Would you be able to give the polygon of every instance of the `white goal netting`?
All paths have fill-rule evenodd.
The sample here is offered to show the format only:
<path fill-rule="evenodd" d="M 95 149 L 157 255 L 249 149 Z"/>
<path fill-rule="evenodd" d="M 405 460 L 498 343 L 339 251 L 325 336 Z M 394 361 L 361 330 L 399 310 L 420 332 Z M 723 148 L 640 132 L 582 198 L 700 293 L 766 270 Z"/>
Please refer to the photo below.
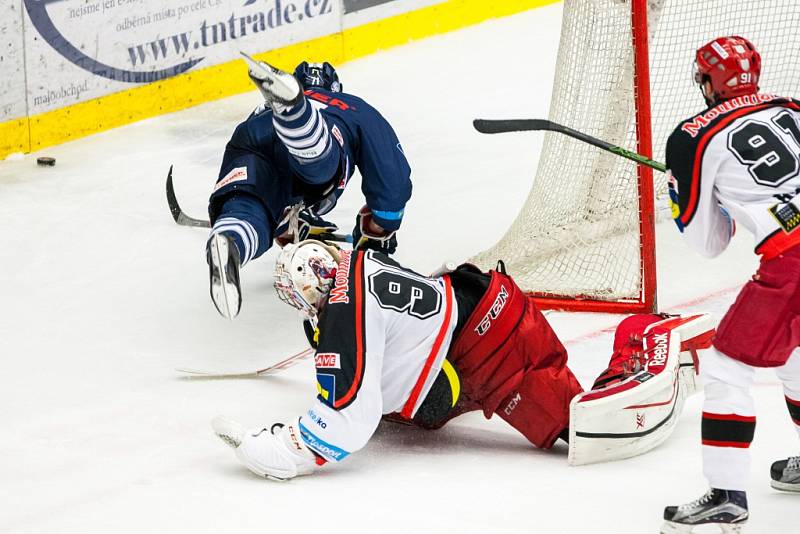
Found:
<path fill-rule="evenodd" d="M 509 271 L 525 290 L 541 294 L 608 301 L 640 300 L 642 292 L 642 263 L 640 259 L 640 215 L 636 164 L 555 132 L 546 134 L 533 187 L 517 219 L 496 245 L 471 260 L 487 269 L 503 258 Z M 800 95 L 800 0 L 650 0 L 648 17 L 653 158 L 663 162 L 665 140 L 679 121 L 704 108 L 703 98 L 691 79 L 695 49 L 717 36 L 736 34 L 749 38 L 763 55 L 761 91 L 791 96 Z M 636 151 L 633 47 L 630 0 L 565 0 L 559 54 L 550 107 L 550 119 L 623 147 Z M 654 170 L 656 204 L 662 203 L 666 188 L 664 176 Z M 653 210 L 654 206 L 641 206 L 645 210 Z"/>

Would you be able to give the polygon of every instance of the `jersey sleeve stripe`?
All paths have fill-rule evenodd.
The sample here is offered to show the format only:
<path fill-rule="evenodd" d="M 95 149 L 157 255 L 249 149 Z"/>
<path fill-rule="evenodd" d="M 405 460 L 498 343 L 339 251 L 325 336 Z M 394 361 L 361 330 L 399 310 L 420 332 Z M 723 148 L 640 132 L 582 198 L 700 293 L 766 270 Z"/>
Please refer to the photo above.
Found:
<path fill-rule="evenodd" d="M 426 382 L 436 358 L 440 351 L 448 330 L 451 321 L 453 305 L 452 307 L 453 294 L 451 281 L 449 276 L 443 276 L 445 286 L 446 302 L 446 308 L 443 321 L 436 338 L 433 346 L 426 360 L 422 370 L 413 388 L 409 397 L 400 413 L 401 416 L 406 419 L 411 419 L 415 405 L 416 405 L 423 387 Z"/>
<path fill-rule="evenodd" d="M 348 404 L 354 397 L 358 391 L 362 382 L 364 373 L 365 335 L 364 324 L 365 302 L 364 304 L 363 283 L 364 274 L 363 263 L 364 253 L 360 251 L 352 253 L 355 257 L 354 267 L 355 317 L 356 369 L 354 379 L 347 393 L 342 398 L 334 400 L 334 408 L 338 409 Z"/>
<path fill-rule="evenodd" d="M 759 111 L 770 106 L 770 103 L 738 110 L 723 118 L 713 127 L 704 133 L 697 146 L 693 163 L 691 187 L 690 197 L 685 211 L 680 216 L 681 223 L 685 226 L 690 223 L 696 211 L 700 194 L 701 175 L 703 155 L 708 144 L 713 137 L 717 133 L 739 117 Z"/>

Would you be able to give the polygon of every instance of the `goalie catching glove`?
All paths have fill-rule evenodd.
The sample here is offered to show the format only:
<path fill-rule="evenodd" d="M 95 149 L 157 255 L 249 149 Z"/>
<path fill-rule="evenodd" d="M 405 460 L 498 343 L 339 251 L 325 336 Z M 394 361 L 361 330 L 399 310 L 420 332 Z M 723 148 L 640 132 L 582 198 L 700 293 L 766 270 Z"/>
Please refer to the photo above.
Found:
<path fill-rule="evenodd" d="M 354 249 L 363 250 L 371 249 L 388 255 L 393 254 L 396 250 L 397 245 L 396 232 L 385 230 L 373 221 L 373 214 L 369 207 L 363 206 L 357 215 L 355 227 L 353 231 L 353 245 Z"/>
<path fill-rule="evenodd" d="M 302 475 L 310 474 L 326 462 L 314 454 L 306 445 L 301 435 L 299 418 L 289 425 L 277 423 L 270 428 L 246 430 L 237 422 L 218 416 L 212 420 L 212 427 L 216 435 L 227 444 L 233 448 L 237 457 L 242 464 L 255 474 L 274 480 L 284 481 Z"/>

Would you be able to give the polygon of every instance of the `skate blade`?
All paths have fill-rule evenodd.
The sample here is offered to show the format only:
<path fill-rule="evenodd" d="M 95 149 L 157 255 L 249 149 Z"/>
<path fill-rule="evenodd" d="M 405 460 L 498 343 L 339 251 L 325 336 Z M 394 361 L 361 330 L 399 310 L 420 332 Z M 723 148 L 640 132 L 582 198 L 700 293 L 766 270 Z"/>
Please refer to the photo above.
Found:
<path fill-rule="evenodd" d="M 244 57 L 248 64 L 251 76 L 259 80 L 264 90 L 270 94 L 270 99 L 276 101 L 281 104 L 287 105 L 295 101 L 301 92 L 301 87 L 293 75 L 280 70 L 264 62 L 258 61 L 240 50 L 240 54 Z"/>
<path fill-rule="evenodd" d="M 692 525 L 677 523 L 670 521 L 665 521 L 660 530 L 660 534 L 712 534 L 716 533 L 725 534 L 740 534 L 745 523 L 743 522 L 732 524 L 711 524 L 711 523 Z"/>
<path fill-rule="evenodd" d="M 224 317 L 231 320 L 237 316 L 240 310 L 240 298 L 239 291 L 236 285 L 228 279 L 226 267 L 228 262 L 229 254 L 228 242 L 222 235 L 218 234 L 212 237 L 211 247 L 212 251 L 212 262 L 214 271 L 211 282 L 211 297 L 219 313 Z"/>
<path fill-rule="evenodd" d="M 800 493 L 800 482 L 796 483 L 785 483 L 773 480 L 772 480 L 770 484 L 772 488 L 780 491 L 796 493 Z"/>

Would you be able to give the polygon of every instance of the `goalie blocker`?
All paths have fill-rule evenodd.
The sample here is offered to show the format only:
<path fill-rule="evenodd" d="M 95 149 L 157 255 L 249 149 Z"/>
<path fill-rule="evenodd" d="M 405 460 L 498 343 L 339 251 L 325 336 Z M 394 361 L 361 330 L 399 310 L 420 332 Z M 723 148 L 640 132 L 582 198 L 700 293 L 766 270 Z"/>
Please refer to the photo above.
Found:
<path fill-rule="evenodd" d="M 681 412 L 685 399 L 698 389 L 697 372 L 699 368 L 696 350 L 710 348 L 715 332 L 711 315 L 702 314 L 683 317 L 670 317 L 647 326 L 642 337 L 642 353 L 630 355 L 626 363 L 631 362 L 622 379 L 608 382 L 601 387 L 575 396 L 570 405 L 569 464 L 574 466 L 626 458 L 642 454 L 656 447 L 669 437 Z M 615 344 L 615 356 L 619 353 L 621 345 L 628 340 L 620 339 L 620 332 L 625 330 L 623 321 L 618 328 Z"/>

